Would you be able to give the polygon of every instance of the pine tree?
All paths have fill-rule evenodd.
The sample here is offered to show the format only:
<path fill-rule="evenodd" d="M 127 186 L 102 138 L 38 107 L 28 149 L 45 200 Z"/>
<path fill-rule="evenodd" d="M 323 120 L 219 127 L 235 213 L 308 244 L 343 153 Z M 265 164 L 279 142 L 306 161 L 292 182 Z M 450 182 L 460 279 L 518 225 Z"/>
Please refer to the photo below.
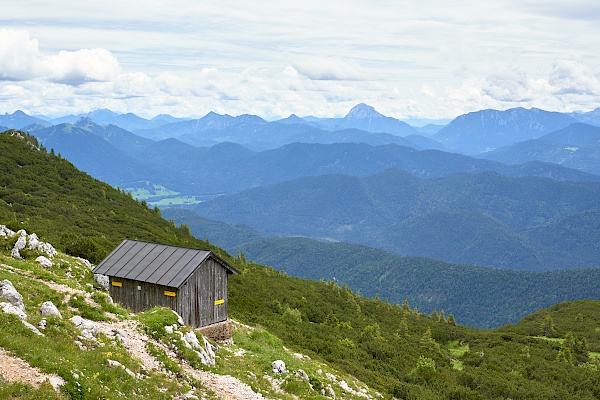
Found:
<path fill-rule="evenodd" d="M 542 335 L 548 337 L 554 332 L 554 325 L 552 317 L 549 315 L 544 318 L 542 325 Z"/>
<path fill-rule="evenodd" d="M 455 320 L 454 315 L 451 313 L 450 312 L 448 319 L 448 324 L 454 326 L 458 325 L 457 324 Z"/>

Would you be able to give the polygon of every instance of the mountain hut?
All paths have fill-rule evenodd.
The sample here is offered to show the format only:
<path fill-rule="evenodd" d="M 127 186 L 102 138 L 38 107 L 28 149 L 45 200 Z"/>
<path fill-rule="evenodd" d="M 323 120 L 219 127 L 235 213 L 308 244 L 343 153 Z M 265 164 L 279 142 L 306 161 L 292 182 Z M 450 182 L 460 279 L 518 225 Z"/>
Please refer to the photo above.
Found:
<path fill-rule="evenodd" d="M 212 252 L 200 250 L 132 240 L 125 240 L 94 268 L 93 273 L 109 276 L 109 293 L 115 301 L 138 312 L 157 306 L 169 307 L 180 315 L 186 325 L 198 328 L 226 321 L 228 317 L 228 275 L 239 274 L 237 270 Z"/>

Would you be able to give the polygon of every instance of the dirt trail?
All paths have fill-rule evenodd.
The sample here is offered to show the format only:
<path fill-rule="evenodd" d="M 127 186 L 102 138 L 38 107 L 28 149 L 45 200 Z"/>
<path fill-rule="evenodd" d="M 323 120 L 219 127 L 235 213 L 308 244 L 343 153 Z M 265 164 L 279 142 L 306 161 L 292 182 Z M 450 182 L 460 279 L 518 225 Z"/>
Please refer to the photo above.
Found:
<path fill-rule="evenodd" d="M 146 343 L 150 341 L 156 346 L 165 350 L 172 359 L 176 359 L 176 355 L 167 347 L 143 334 L 138 329 L 138 321 L 128 320 L 126 321 L 112 322 L 94 322 L 99 331 L 110 337 L 114 337 L 118 333 L 122 341 L 123 345 L 130 353 L 137 360 L 148 370 L 162 371 L 162 364 L 146 351 Z M 246 384 L 234 377 L 227 375 L 220 375 L 205 371 L 197 370 L 184 363 L 182 366 L 185 373 L 192 376 L 201 382 L 210 390 L 222 399 L 253 400 L 257 400 L 265 398 L 260 393 L 256 393 Z M 73 289 L 66 286 L 53 283 L 46 282 L 52 289 L 62 292 L 73 294 Z"/>
<path fill-rule="evenodd" d="M 0 376 L 9 382 L 20 382 L 37 387 L 47 381 L 53 386 L 55 390 L 59 391 L 59 386 L 63 384 L 63 380 L 59 376 L 42 373 L 38 369 L 31 366 L 28 363 L 21 359 L 12 355 L 2 348 L 0 348 Z"/>

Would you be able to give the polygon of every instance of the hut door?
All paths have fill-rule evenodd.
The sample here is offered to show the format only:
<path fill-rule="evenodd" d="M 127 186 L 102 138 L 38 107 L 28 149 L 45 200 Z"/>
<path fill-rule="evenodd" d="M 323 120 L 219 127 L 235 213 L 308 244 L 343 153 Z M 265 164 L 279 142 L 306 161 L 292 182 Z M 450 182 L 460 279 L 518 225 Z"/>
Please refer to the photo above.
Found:
<path fill-rule="evenodd" d="M 215 278 L 213 281 L 214 304 L 213 311 L 213 323 L 220 322 L 226 320 L 227 316 L 227 275 L 223 267 L 217 266 L 215 273 Z"/>

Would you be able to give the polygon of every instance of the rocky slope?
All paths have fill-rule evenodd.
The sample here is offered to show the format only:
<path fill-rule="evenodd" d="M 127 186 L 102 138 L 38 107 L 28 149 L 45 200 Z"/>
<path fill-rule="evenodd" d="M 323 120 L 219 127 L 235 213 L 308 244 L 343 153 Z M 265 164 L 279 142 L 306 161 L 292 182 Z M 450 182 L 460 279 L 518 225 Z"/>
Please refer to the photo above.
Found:
<path fill-rule="evenodd" d="M 100 392 L 104 398 L 166 398 L 189 399 L 201 398 L 246 399 L 279 398 L 287 399 L 308 398 L 374 398 L 380 396 L 365 385 L 303 355 L 291 352 L 279 345 L 261 345 L 261 337 L 273 337 L 267 331 L 233 322 L 233 340 L 227 343 L 217 343 L 204 337 L 198 332 L 182 324 L 177 315 L 170 310 L 158 308 L 136 315 L 114 304 L 104 289 L 105 283 L 101 276 L 92 277 L 91 265 L 87 260 L 67 256 L 55 251 L 53 246 L 22 230 L 18 232 L 0 226 L 0 280 L 0 332 L 0 396 L 27 398 L 96 398 Z"/>

